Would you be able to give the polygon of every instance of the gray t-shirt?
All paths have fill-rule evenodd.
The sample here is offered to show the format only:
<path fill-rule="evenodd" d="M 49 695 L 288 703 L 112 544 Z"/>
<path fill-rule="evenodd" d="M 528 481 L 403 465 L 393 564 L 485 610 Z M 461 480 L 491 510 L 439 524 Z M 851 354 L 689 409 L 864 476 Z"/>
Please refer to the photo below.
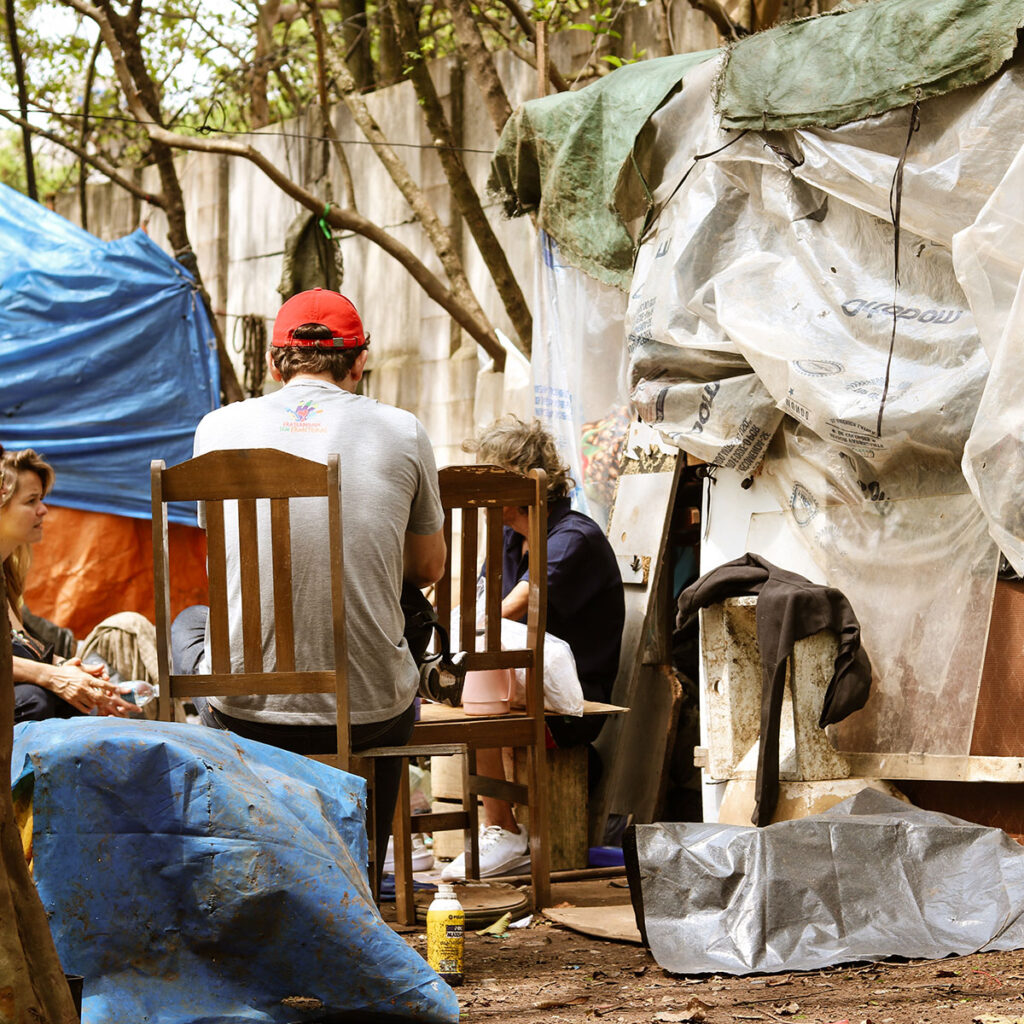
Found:
<path fill-rule="evenodd" d="M 405 533 L 429 535 L 442 528 L 443 517 L 433 452 L 424 428 L 411 413 L 350 393 L 327 382 L 299 378 L 275 393 L 226 406 L 204 416 L 195 433 L 194 454 L 237 448 L 274 448 L 325 464 L 330 453 L 340 454 L 346 613 L 351 719 L 357 724 L 381 721 L 397 716 L 413 701 L 419 674 L 403 637 L 404 621 L 400 606 Z M 312 499 L 291 499 L 293 594 L 297 670 L 312 671 L 334 668 L 326 502 Z M 336 705 L 332 694 L 210 697 L 212 706 L 235 718 L 288 725 L 333 725 Z M 225 509 L 232 668 L 240 672 L 243 662 L 237 521 L 232 509 Z M 259 507 L 264 665 L 267 672 L 274 668 L 272 568 L 269 507 Z"/>

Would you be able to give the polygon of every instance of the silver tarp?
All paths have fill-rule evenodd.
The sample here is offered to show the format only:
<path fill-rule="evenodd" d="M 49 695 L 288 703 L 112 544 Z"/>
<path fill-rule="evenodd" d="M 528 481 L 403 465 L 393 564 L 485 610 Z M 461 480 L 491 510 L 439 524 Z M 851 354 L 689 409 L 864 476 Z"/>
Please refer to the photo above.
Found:
<path fill-rule="evenodd" d="M 679 974 L 720 973 L 739 975 L 817 969 L 845 962 L 878 960 L 888 957 L 927 958 L 1024 947 L 1024 849 L 1002 831 L 911 806 L 867 788 L 821 815 L 756 828 L 694 823 L 667 823 L 636 826 L 636 877 L 631 878 L 635 905 L 640 903 L 649 947 L 660 967 Z"/>

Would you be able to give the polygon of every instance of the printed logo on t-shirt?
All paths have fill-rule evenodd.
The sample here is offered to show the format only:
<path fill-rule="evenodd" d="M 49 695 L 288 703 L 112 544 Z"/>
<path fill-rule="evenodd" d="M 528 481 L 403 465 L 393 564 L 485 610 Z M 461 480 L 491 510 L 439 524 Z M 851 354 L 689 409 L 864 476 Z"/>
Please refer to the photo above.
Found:
<path fill-rule="evenodd" d="M 289 416 L 281 424 L 279 429 L 283 432 L 325 432 L 326 429 L 323 422 L 317 418 L 322 416 L 323 411 L 321 407 L 312 401 L 306 400 L 297 405 L 294 409 L 290 408 L 285 409 Z"/>

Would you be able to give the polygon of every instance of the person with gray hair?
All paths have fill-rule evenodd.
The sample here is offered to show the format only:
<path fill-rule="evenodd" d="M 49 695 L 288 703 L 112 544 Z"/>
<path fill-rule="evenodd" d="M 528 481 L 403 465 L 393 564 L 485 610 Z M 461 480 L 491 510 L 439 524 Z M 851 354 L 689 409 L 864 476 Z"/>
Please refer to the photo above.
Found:
<path fill-rule="evenodd" d="M 570 645 L 585 700 L 608 703 L 617 672 L 625 614 L 622 579 L 612 547 L 597 522 L 571 508 L 572 479 L 553 438 L 538 420 L 527 423 L 511 415 L 492 423 L 475 438 L 464 443 L 464 449 L 476 454 L 478 463 L 494 465 L 525 474 L 536 467 L 545 470 L 548 486 L 547 631 Z M 511 804 L 484 796 L 484 822 L 480 838 L 480 872 L 482 877 L 517 872 L 529 863 L 527 830 L 517 822 Z M 502 617 L 525 622 L 529 589 L 528 517 L 525 508 L 506 507 L 503 511 Z M 576 718 L 548 715 L 546 724 L 552 740 L 560 747 L 588 744 L 589 761 L 588 783 L 591 789 L 601 776 L 601 759 L 592 745 L 605 720 L 597 715 Z M 478 769 L 483 775 L 504 778 L 502 751 L 497 749 L 478 752 Z M 465 877 L 465 860 L 462 854 L 446 867 L 441 876 L 448 881 Z"/>

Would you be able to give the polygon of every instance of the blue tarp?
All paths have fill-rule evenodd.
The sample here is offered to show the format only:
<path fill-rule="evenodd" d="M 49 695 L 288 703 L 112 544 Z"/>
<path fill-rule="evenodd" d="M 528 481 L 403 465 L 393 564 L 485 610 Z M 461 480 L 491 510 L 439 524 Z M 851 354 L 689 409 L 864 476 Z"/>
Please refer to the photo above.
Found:
<path fill-rule="evenodd" d="M 83 1024 L 251 1024 L 271 1022 L 396 1019 L 454 1023 L 459 1017 L 455 994 L 378 915 L 366 880 L 365 782 L 307 758 L 215 730 L 179 724 L 84 718 L 16 725 L 11 781 L 32 775 L 34 875 L 64 970 L 85 977 Z M 320 1001 L 316 1012 L 300 1011 L 293 997 Z"/>
<path fill-rule="evenodd" d="M 200 417 L 219 404 L 219 377 L 214 336 L 191 275 L 141 231 L 106 243 L 10 188 L 0 185 L 0 443 L 9 448 L 35 447 L 57 469 L 57 481 L 52 497 L 55 504 L 140 518 L 150 518 L 149 462 L 161 457 L 169 466 L 192 456 L 192 435 Z M 194 511 L 183 505 L 170 511 L 173 520 L 195 525 Z"/>

